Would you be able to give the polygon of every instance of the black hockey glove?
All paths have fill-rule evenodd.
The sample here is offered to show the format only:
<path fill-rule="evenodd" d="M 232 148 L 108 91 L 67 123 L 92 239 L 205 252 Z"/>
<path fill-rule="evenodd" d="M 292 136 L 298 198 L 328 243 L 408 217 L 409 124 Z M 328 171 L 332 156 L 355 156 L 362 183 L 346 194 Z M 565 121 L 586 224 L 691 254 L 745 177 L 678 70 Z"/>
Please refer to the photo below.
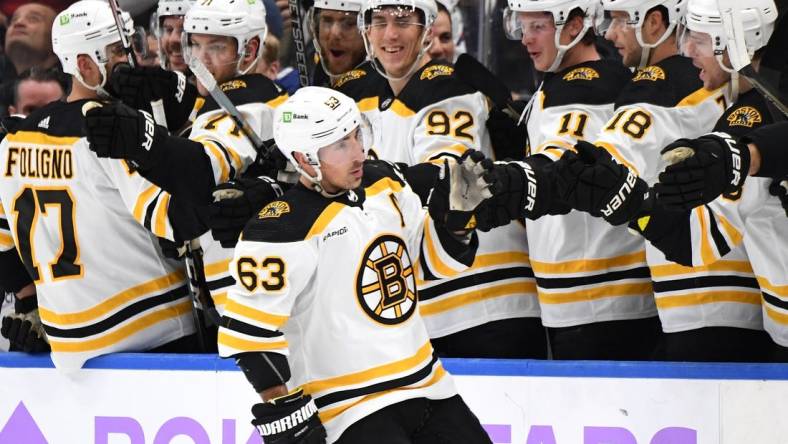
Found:
<path fill-rule="evenodd" d="M 750 159 L 748 148 L 726 133 L 717 132 L 707 134 L 696 139 L 679 139 L 667 146 L 661 151 L 664 159 L 670 163 L 659 176 L 659 183 L 655 184 L 656 199 L 667 209 L 681 210 L 694 208 L 712 201 L 722 194 L 734 194 L 740 190 L 748 174 Z"/>
<path fill-rule="evenodd" d="M 428 212 L 436 224 L 445 226 L 448 231 L 455 232 L 469 231 L 476 228 L 476 222 L 473 211 L 486 199 L 492 196 L 490 189 L 490 183 L 485 178 L 488 163 L 482 162 L 485 158 L 481 151 L 469 150 L 464 153 L 459 162 L 444 160 L 437 182 L 428 199 Z"/>
<path fill-rule="evenodd" d="M 486 202 L 478 212 L 479 228 L 484 231 L 507 224 L 513 220 L 523 218 L 536 219 L 547 214 L 565 214 L 571 209 L 557 198 L 555 178 L 554 162 L 542 155 L 533 155 L 520 162 L 495 162 L 490 165 L 490 171 L 486 177 L 492 184 L 493 197 Z"/>
<path fill-rule="evenodd" d="M 154 67 L 139 66 L 132 68 L 126 63 L 116 65 L 110 76 L 110 91 L 125 104 L 135 109 L 151 111 L 151 102 L 162 100 L 169 130 L 174 132 L 180 129 L 186 122 L 193 108 L 197 95 L 196 88 L 188 83 L 185 75 L 177 71 L 167 71 L 158 66 Z"/>
<path fill-rule="evenodd" d="M 518 125 L 519 114 L 513 115 L 512 110 L 521 113 L 525 107 L 525 103 L 518 101 L 511 103 L 512 109 L 503 109 L 497 106 L 490 110 L 486 124 L 490 138 L 493 151 L 496 159 L 501 160 L 509 159 L 514 160 L 521 160 L 526 156 L 527 133 L 527 129 L 525 124 Z"/>
<path fill-rule="evenodd" d="M 10 344 L 9 351 L 21 351 L 29 353 L 40 353 L 49 352 L 50 348 L 39 315 L 37 303 L 37 297 L 35 295 L 20 299 L 15 299 L 15 313 L 4 317 L 0 329 L 0 333 L 4 337 L 8 339 Z"/>
<path fill-rule="evenodd" d="M 575 146 L 577 153 L 567 150 L 556 165 L 558 190 L 561 198 L 573 208 L 604 219 L 612 225 L 624 224 L 635 218 L 641 213 L 649 192 L 648 185 L 627 167 L 616 162 L 608 151 L 585 141 L 579 141 Z"/>
<path fill-rule="evenodd" d="M 239 178 L 219 185 L 213 192 L 214 202 L 210 207 L 209 224 L 213 238 L 219 241 L 224 248 L 233 248 L 236 244 L 243 229 L 248 221 L 258 213 L 264 206 L 282 195 L 283 191 L 279 184 L 271 178 L 263 176 L 258 178 Z"/>
<path fill-rule="evenodd" d="M 268 402 L 255 404 L 252 408 L 252 413 L 255 418 L 252 423 L 257 429 L 266 444 L 325 444 L 326 432 L 317 414 L 317 408 L 311 396 L 303 394 L 302 388 L 289 394 L 272 400 Z"/>
<path fill-rule="evenodd" d="M 774 179 L 771 184 L 769 188 L 769 193 L 779 198 L 784 209 L 786 213 L 786 217 L 788 217 L 788 177 L 782 180 Z"/>
<path fill-rule="evenodd" d="M 134 168 L 146 170 L 151 167 L 152 153 L 166 136 L 166 130 L 162 127 L 156 125 L 150 113 L 134 109 L 120 102 L 114 102 L 101 106 L 96 106 L 88 110 L 85 114 L 86 133 L 90 149 L 95 152 L 98 157 L 105 158 L 125 159 L 131 163 Z M 87 102 L 89 104 L 98 102 Z"/>
<path fill-rule="evenodd" d="M 179 244 L 164 238 L 157 237 L 159 247 L 162 253 L 166 258 L 178 260 L 183 259 L 186 252 L 186 247 L 184 243 Z"/>

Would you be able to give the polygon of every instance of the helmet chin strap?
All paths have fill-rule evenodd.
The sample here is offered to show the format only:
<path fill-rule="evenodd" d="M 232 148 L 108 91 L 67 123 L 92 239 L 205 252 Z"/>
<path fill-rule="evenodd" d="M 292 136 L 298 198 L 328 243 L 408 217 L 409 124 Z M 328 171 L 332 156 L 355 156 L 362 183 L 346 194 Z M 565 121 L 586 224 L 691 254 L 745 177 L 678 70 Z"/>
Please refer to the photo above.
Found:
<path fill-rule="evenodd" d="M 310 165 L 315 169 L 316 173 L 314 177 L 310 175 L 303 169 L 299 165 L 295 165 L 296 172 L 298 172 L 311 183 L 314 190 L 323 196 L 328 198 L 332 198 L 340 196 L 345 193 L 352 192 L 352 190 L 341 190 L 336 193 L 328 193 L 321 184 L 322 178 L 322 173 L 320 169 L 319 165 L 314 165 Z"/>
<path fill-rule="evenodd" d="M 556 72 L 559 68 L 567 51 L 575 46 L 583 37 L 590 27 L 584 26 L 580 33 L 567 45 L 560 45 L 560 35 L 563 29 L 563 24 L 560 28 L 556 27 L 555 38 L 555 44 L 558 50 L 555 58 L 553 62 L 546 72 Z"/>
<path fill-rule="evenodd" d="M 637 27 L 635 31 L 636 38 L 641 48 L 641 56 L 638 68 L 642 68 L 648 65 L 649 59 L 651 54 L 651 50 L 662 44 L 672 34 L 675 27 L 674 23 L 669 24 L 668 27 L 656 42 L 650 44 L 644 42 L 642 34 L 642 22 Z"/>
<path fill-rule="evenodd" d="M 724 62 L 722 54 L 716 54 L 715 58 L 722 69 L 726 72 L 730 74 L 730 80 L 725 92 L 730 97 L 727 97 L 729 101 L 728 103 L 734 103 L 738 99 L 740 88 L 740 77 L 739 73 L 735 69 L 727 67 Z"/>
<path fill-rule="evenodd" d="M 101 98 L 107 99 L 111 97 L 104 87 L 107 79 L 107 75 L 105 66 L 101 63 L 97 63 L 97 64 L 101 78 L 100 84 L 94 86 L 88 85 L 82 76 L 80 71 L 78 69 L 74 76 L 81 85 L 86 88 L 90 90 L 95 92 Z"/>

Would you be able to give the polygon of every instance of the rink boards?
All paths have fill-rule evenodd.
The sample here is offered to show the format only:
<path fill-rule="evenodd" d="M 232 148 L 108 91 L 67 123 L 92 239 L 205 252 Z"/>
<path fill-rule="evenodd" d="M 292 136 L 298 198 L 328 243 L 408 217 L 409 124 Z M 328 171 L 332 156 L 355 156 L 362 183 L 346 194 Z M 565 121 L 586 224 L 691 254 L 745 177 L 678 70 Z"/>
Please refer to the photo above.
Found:
<path fill-rule="evenodd" d="M 780 444 L 788 442 L 788 421 L 783 420 L 788 406 L 788 364 L 719 364 L 457 360 L 446 360 L 444 365 L 454 376 L 460 392 L 485 426 L 494 443 L 539 444 L 655 444 L 737 443 Z M 47 357 L 34 357 L 14 353 L 0 354 L 0 444 L 83 443 L 108 444 L 246 444 L 261 443 L 249 422 L 249 407 L 258 399 L 234 363 L 211 356 L 122 354 L 95 359 L 84 369 L 70 376 L 56 371 Z"/>

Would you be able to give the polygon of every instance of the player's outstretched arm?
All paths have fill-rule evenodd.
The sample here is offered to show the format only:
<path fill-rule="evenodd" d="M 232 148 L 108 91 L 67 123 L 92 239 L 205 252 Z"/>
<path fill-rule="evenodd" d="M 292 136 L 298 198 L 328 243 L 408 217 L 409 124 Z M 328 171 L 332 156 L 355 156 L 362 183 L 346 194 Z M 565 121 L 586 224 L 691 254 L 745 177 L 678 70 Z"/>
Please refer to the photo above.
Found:
<path fill-rule="evenodd" d="M 97 102 L 88 102 L 83 110 L 85 116 L 86 134 L 90 149 L 99 157 L 121 159 L 128 161 L 142 176 L 171 194 L 198 205 L 208 205 L 212 200 L 211 190 L 215 187 L 213 170 L 209 159 L 200 143 L 186 139 L 168 135 L 164 127 L 157 126 L 149 113 L 134 109 L 120 102 L 114 102 L 102 105 Z"/>
<path fill-rule="evenodd" d="M 9 340 L 10 346 L 10 351 L 21 351 L 29 353 L 38 353 L 49 352 L 50 348 L 44 328 L 39 315 L 35 286 L 31 283 L 19 290 L 15 295 L 15 312 L 3 318 L 0 334 Z"/>

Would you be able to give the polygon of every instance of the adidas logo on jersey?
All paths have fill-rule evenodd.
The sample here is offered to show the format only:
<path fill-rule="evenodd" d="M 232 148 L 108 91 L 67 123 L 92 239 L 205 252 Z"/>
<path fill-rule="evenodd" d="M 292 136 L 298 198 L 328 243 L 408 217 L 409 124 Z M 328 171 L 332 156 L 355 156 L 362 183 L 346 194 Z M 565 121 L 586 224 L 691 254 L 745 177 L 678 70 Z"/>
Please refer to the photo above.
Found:
<path fill-rule="evenodd" d="M 50 116 L 47 116 L 39 122 L 38 127 L 43 129 L 47 129 L 49 128 Z"/>

